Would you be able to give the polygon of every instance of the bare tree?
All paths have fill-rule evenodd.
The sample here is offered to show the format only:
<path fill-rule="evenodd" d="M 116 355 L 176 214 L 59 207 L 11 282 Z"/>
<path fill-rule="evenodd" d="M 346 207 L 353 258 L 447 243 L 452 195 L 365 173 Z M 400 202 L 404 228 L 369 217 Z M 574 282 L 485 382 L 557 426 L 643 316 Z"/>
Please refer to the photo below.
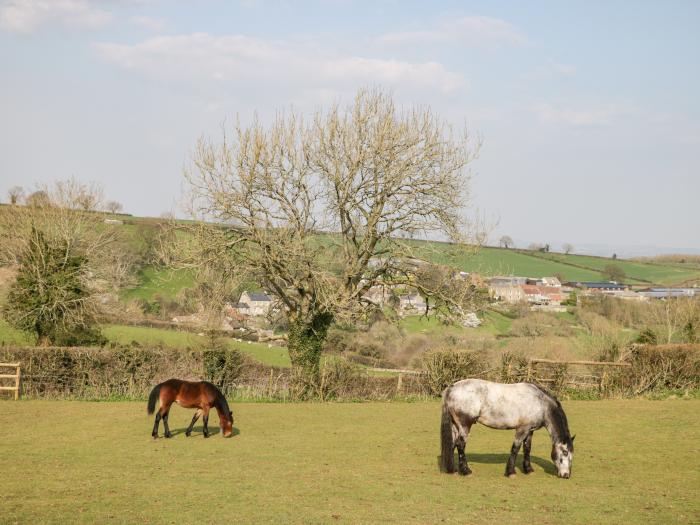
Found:
<path fill-rule="evenodd" d="M 26 197 L 25 202 L 28 207 L 38 208 L 42 208 L 50 206 L 51 202 L 49 196 L 46 191 L 42 190 L 37 190 Z"/>
<path fill-rule="evenodd" d="M 562 246 L 562 247 L 564 251 L 567 255 L 574 251 L 574 247 L 572 244 L 568 243 L 564 243 Z"/>
<path fill-rule="evenodd" d="M 115 214 L 120 213 L 123 209 L 123 208 L 122 204 L 116 201 L 112 200 L 105 202 L 105 210 L 113 214 Z"/>
<path fill-rule="evenodd" d="M 669 297 L 651 302 L 648 309 L 649 318 L 647 323 L 660 329 L 662 343 L 670 343 L 681 334 L 684 329 L 694 331 L 696 327 L 700 324 L 700 297 L 675 297 L 669 296 Z M 695 336 L 694 334 L 686 334 L 686 338 L 690 335 L 692 340 Z"/>
<path fill-rule="evenodd" d="M 8 196 L 10 204 L 15 205 L 20 204 L 22 199 L 24 196 L 24 191 L 23 187 L 19 186 L 12 186 L 8 191 Z"/>
<path fill-rule="evenodd" d="M 378 91 L 361 90 L 350 107 L 335 106 L 305 122 L 298 113 L 281 114 L 267 129 L 258 121 L 247 127 L 237 125 L 232 137 L 225 135 L 220 145 L 201 139 L 195 148 L 193 166 L 185 173 L 191 189 L 192 210 L 199 218 L 216 221 L 227 227 L 208 227 L 202 223 L 191 229 L 192 250 L 179 249 L 180 255 L 189 254 L 192 265 L 201 267 L 209 261 L 221 264 L 225 257 L 232 262 L 222 271 L 255 280 L 276 297 L 289 323 L 289 351 L 302 395 L 317 383 L 321 350 L 328 329 L 334 320 L 364 317 L 375 306 L 364 296 L 375 284 L 410 285 L 428 297 L 447 295 L 423 285 L 416 278 L 415 242 L 408 239 L 433 232 L 460 243 L 476 234 L 461 214 L 468 202 L 470 177 L 467 168 L 479 149 L 467 134 L 457 136 L 427 108 L 398 109 L 390 96 Z M 461 307 L 453 297 L 444 296 L 445 305 Z"/>
<path fill-rule="evenodd" d="M 93 182 L 88 184 L 81 183 L 73 179 L 62 184 L 70 184 L 75 192 L 74 205 L 83 210 L 84 211 L 94 211 L 100 208 L 104 198 L 102 187 L 98 184 Z"/>
<path fill-rule="evenodd" d="M 499 245 L 503 247 L 504 248 L 513 248 L 514 244 L 513 240 L 510 236 L 506 235 L 503 235 L 499 240 Z"/>

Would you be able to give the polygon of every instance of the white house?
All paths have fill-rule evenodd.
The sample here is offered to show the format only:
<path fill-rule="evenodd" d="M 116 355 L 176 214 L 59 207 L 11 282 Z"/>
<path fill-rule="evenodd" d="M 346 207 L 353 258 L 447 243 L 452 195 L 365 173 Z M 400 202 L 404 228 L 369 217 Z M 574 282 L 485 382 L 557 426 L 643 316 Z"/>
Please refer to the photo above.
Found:
<path fill-rule="evenodd" d="M 252 292 L 244 291 L 241 295 L 238 303 L 235 308 L 242 314 L 254 316 L 263 316 L 267 314 L 272 306 L 272 299 L 267 294 L 259 292 Z"/>

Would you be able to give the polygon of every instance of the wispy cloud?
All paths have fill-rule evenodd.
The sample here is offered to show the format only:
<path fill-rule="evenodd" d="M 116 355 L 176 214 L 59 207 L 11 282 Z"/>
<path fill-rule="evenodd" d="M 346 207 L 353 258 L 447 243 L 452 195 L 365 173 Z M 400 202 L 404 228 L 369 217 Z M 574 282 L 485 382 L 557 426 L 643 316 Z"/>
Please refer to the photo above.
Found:
<path fill-rule="evenodd" d="M 443 21 L 429 28 L 410 31 L 390 32 L 375 37 L 375 42 L 379 44 L 396 46 L 413 45 L 420 44 L 424 45 L 454 43 L 460 43 L 472 46 L 483 46 L 504 45 L 517 46 L 525 44 L 528 40 L 510 23 L 498 18 L 482 16 L 470 16 Z"/>
<path fill-rule="evenodd" d="M 133 45 L 110 43 L 95 44 L 96 51 L 106 60 L 126 69 L 145 75 L 193 84 L 205 90 L 216 84 L 261 90 L 284 83 L 284 89 L 291 95 L 306 90 L 346 90 L 360 84 L 378 83 L 389 86 L 409 86 L 413 89 L 427 89 L 447 93 L 465 84 L 463 78 L 436 62 L 410 62 L 319 51 L 319 43 L 267 40 L 239 35 L 231 36 L 216 36 L 204 33 L 195 34 L 155 37 Z"/>
<path fill-rule="evenodd" d="M 75 27 L 93 29 L 101 26 L 108 22 L 112 17 L 111 13 L 98 7 L 96 2 L 92 2 L 88 0 L 0 0 L 0 27 L 11 32 L 28 34 L 35 31 L 43 25 L 53 23 Z"/>
<path fill-rule="evenodd" d="M 162 19 L 158 19 L 146 16 L 140 15 L 130 17 L 130 22 L 135 25 L 141 27 L 148 29 L 152 31 L 157 32 L 162 31 L 166 26 L 166 22 Z"/>

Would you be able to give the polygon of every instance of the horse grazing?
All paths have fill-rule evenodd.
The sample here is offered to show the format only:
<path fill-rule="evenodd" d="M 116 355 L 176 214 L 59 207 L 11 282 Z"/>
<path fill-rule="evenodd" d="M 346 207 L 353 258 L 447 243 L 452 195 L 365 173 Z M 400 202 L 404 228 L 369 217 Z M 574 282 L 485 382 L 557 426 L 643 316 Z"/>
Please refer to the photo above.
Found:
<path fill-rule="evenodd" d="M 190 382 L 177 379 L 170 379 L 155 386 L 149 395 L 147 412 L 150 416 L 155 410 L 156 402 L 160 399 L 160 408 L 155 417 L 155 421 L 152 433 L 153 439 L 158 437 L 159 420 L 163 420 L 166 438 L 170 438 L 171 434 L 168 425 L 168 418 L 170 409 L 173 401 L 185 408 L 193 408 L 197 409 L 188 428 L 185 433 L 188 438 L 191 434 L 193 427 L 199 417 L 203 415 L 203 434 L 206 439 L 209 435 L 208 424 L 209 411 L 213 406 L 218 412 L 223 438 L 232 436 L 233 415 L 224 396 L 216 386 L 206 381 L 198 382 Z"/>
<path fill-rule="evenodd" d="M 472 425 L 477 422 L 494 429 L 516 429 L 515 437 L 506 467 L 505 476 L 515 477 L 515 463 L 520 447 L 524 446 L 523 472 L 528 474 L 534 471 L 530 463 L 530 454 L 533 432 L 543 427 L 548 430 L 552 443 L 551 457 L 557 469 L 557 475 L 562 478 L 570 478 L 574 448 L 574 438 L 570 435 L 566 416 L 559 401 L 544 389 L 532 383 L 503 384 L 476 379 L 468 379 L 457 382 L 443 391 L 441 434 L 441 450 L 442 462 L 445 472 L 454 473 L 454 447 L 458 450 L 460 475 L 471 474 L 465 452 L 468 436 Z"/>

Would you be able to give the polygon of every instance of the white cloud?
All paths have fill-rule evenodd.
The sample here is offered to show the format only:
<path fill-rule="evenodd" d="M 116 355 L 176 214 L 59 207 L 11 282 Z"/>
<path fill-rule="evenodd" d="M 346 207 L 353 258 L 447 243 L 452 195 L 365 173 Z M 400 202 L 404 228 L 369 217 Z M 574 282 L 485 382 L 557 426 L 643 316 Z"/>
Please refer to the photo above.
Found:
<path fill-rule="evenodd" d="M 530 109 L 534 112 L 541 122 L 553 124 L 562 124 L 574 126 L 592 126 L 609 125 L 613 123 L 614 118 L 630 112 L 629 108 L 613 104 L 596 107 L 583 108 L 559 107 L 546 103 L 536 104 Z"/>
<path fill-rule="evenodd" d="M 324 47 L 317 42 L 304 44 L 292 41 L 275 41 L 243 36 L 215 36 L 203 33 L 184 35 L 155 37 L 133 45 L 110 43 L 95 44 L 96 51 L 106 60 L 124 68 L 149 76 L 194 85 L 200 90 L 210 92 L 217 86 L 246 88 L 255 92 L 280 89 L 281 84 L 291 98 L 303 92 L 337 92 L 352 89 L 357 85 L 380 84 L 391 87 L 405 87 L 411 90 L 426 90 L 448 93 L 464 85 L 462 77 L 436 62 L 412 62 L 345 55 L 319 50 Z"/>
<path fill-rule="evenodd" d="M 48 23 L 57 23 L 70 26 L 84 28 L 95 28 L 103 25 L 111 19 L 111 14 L 97 7 L 94 2 L 87 0 L 0 0 L 0 27 L 12 32 L 21 33 L 32 33 L 41 26 Z"/>
<path fill-rule="evenodd" d="M 139 16 L 132 16 L 130 19 L 131 23 L 137 26 L 143 27 L 152 31 L 157 32 L 161 31 L 165 28 L 166 24 L 163 19 L 157 19 L 146 16 L 141 15 Z"/>
<path fill-rule="evenodd" d="M 468 16 L 444 21 L 432 28 L 413 31 L 393 32 L 380 35 L 374 39 L 378 44 L 401 46 L 422 44 L 420 45 L 455 43 L 460 43 L 475 46 L 514 45 L 522 45 L 528 41 L 511 23 L 497 18 L 482 16 Z"/>

